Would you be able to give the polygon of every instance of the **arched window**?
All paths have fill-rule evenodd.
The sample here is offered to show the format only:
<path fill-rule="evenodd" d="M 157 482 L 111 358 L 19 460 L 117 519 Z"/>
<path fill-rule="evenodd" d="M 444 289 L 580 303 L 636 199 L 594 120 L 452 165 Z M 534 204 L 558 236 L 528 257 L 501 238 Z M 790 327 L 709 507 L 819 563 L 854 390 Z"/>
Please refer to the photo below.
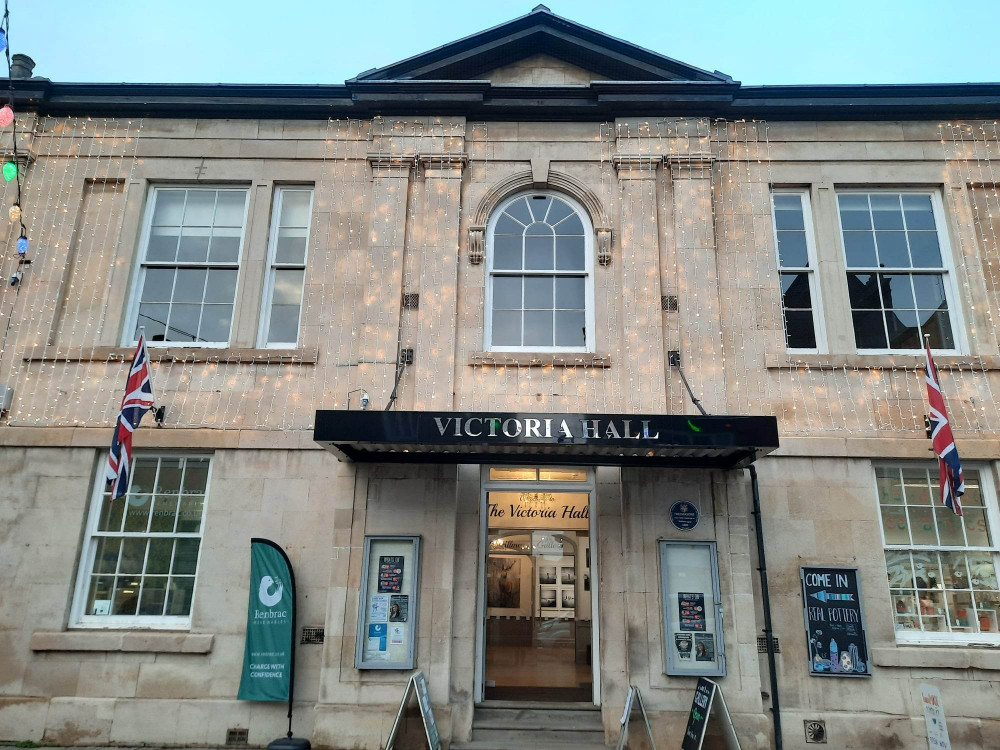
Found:
<path fill-rule="evenodd" d="M 593 231 L 585 211 L 574 201 L 566 196 L 542 192 L 515 195 L 501 203 L 490 219 L 487 234 L 488 278 L 486 298 L 485 349 L 495 351 L 594 351 L 593 277 Z"/>

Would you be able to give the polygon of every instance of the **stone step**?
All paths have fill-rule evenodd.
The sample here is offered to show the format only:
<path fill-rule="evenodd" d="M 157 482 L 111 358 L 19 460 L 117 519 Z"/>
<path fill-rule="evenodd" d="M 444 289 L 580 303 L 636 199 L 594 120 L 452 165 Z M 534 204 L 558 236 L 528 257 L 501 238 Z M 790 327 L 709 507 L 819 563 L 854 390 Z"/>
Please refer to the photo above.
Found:
<path fill-rule="evenodd" d="M 452 750 L 548 750 L 552 748 L 559 750 L 608 750 L 608 746 L 602 743 L 556 743 L 540 744 L 536 742 L 513 744 L 506 741 L 472 741 L 461 743 L 452 743 L 450 746 Z"/>
<path fill-rule="evenodd" d="M 486 700 L 476 705 L 476 709 L 490 710 L 507 708 L 520 709 L 539 709 L 549 711 L 583 711 L 600 712 L 600 707 L 590 702 L 571 702 L 492 700 Z"/>
<path fill-rule="evenodd" d="M 596 744 L 603 747 L 604 741 L 604 731 L 542 728 L 535 729 L 527 728 L 519 728 L 487 729 L 474 726 L 472 733 L 472 741 L 480 741 L 495 742 L 512 747 L 520 745 L 542 747 L 549 747 L 562 745 L 576 747 L 587 744 Z"/>
<path fill-rule="evenodd" d="M 473 722 L 473 729 L 533 729 L 584 730 L 603 731 L 602 717 L 600 711 L 578 710 L 552 711 L 545 709 L 531 709 L 497 708 L 483 709 L 476 707 Z"/>

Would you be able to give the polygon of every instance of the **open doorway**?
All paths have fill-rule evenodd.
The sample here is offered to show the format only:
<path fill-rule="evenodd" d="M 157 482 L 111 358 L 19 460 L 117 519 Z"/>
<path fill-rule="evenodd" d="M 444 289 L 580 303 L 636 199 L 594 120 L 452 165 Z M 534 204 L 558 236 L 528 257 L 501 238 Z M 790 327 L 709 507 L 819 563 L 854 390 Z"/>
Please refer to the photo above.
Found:
<path fill-rule="evenodd" d="M 493 467 L 484 475 L 485 557 L 482 568 L 483 617 L 482 699 L 493 700 L 553 701 L 594 702 L 596 582 L 595 572 L 596 550 L 592 550 L 591 475 L 586 468 Z"/>

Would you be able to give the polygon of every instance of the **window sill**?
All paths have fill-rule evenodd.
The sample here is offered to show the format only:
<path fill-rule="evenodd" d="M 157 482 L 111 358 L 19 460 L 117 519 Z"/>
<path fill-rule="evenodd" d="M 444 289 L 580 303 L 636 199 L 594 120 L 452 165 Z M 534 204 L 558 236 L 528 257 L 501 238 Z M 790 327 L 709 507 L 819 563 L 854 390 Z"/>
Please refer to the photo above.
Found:
<path fill-rule="evenodd" d="M 37 631 L 32 633 L 29 644 L 31 650 L 37 652 L 63 651 L 78 652 L 137 652 L 160 653 L 205 654 L 212 652 L 214 634 L 194 634 L 182 632 L 147 631 L 79 630 L 75 631 Z"/>
<path fill-rule="evenodd" d="M 899 354 L 801 354 L 787 353 L 777 354 L 769 353 L 764 356 L 766 369 L 791 369 L 806 368 L 818 370 L 867 369 L 893 369 L 897 368 L 922 369 L 925 361 L 923 355 Z M 985 371 L 1000 370 L 1000 356 L 946 355 L 934 355 L 935 363 L 940 370 L 948 370 Z"/>
<path fill-rule="evenodd" d="M 911 643 L 902 643 L 893 648 L 871 648 L 871 660 L 876 666 L 890 668 L 939 668 L 1000 670 L 1000 644 L 970 643 L 957 643 L 953 645 L 919 645 Z"/>
<path fill-rule="evenodd" d="M 151 362 L 202 362 L 232 364 L 249 364 L 253 363 L 274 364 L 290 363 L 315 364 L 318 360 L 318 348 L 296 348 L 282 349 L 260 348 L 218 348 L 173 346 L 169 347 L 147 346 Z M 135 351 L 134 347 L 99 347 L 35 347 L 26 351 L 21 359 L 27 362 L 95 362 L 128 361 Z"/>
<path fill-rule="evenodd" d="M 611 368 L 611 355 L 582 352 L 497 352 L 476 352 L 471 355 L 469 365 L 477 366 L 560 367 L 578 367 Z"/>

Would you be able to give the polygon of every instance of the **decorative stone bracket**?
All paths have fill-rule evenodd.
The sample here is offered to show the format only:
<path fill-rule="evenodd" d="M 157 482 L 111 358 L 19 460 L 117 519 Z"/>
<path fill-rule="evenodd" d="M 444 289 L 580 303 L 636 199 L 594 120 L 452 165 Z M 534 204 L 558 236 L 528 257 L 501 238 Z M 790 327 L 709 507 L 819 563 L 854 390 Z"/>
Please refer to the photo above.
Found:
<path fill-rule="evenodd" d="M 612 230 L 608 227 L 596 227 L 597 249 L 597 259 L 599 264 L 603 266 L 610 265 L 612 258 Z"/>
<path fill-rule="evenodd" d="M 468 255 L 470 263 L 474 265 L 478 265 L 483 263 L 485 255 L 485 227 L 481 226 L 469 227 L 469 246 Z"/>

